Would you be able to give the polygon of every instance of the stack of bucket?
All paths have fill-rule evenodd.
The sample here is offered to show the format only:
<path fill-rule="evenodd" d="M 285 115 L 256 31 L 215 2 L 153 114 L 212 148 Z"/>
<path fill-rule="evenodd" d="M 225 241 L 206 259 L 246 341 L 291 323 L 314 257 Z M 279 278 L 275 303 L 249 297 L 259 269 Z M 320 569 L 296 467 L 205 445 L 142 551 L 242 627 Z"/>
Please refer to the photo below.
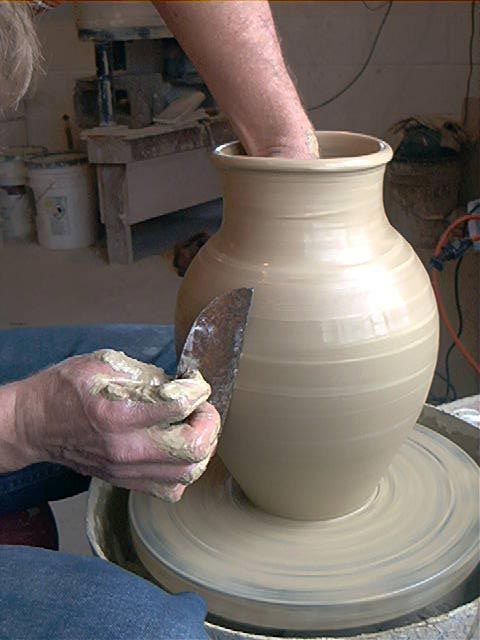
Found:
<path fill-rule="evenodd" d="M 0 150 L 0 240 L 9 241 L 29 241 L 35 237 L 35 222 L 39 244 L 50 249 L 75 249 L 89 246 L 95 242 L 97 232 L 96 207 L 96 190 L 92 168 L 88 163 L 87 156 L 77 153 L 48 153 L 44 147 L 5 147 Z"/>
<path fill-rule="evenodd" d="M 32 193 L 28 186 L 27 171 L 25 161 L 31 158 L 46 153 L 46 148 L 39 146 L 18 146 L 14 147 L 0 147 L 0 239 L 7 241 L 27 241 L 33 239 L 35 233 L 34 220 L 34 202 Z"/>

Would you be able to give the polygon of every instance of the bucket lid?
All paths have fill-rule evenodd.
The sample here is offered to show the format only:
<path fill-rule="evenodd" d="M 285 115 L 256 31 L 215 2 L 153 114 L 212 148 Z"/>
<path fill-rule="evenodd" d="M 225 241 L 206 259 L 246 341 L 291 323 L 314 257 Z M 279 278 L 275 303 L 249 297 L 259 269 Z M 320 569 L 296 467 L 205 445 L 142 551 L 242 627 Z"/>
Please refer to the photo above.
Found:
<path fill-rule="evenodd" d="M 29 158 L 26 164 L 30 170 L 66 167 L 88 163 L 88 157 L 84 154 L 72 152 L 66 152 L 62 153 L 49 153 L 39 156 L 40 157 Z"/>
<path fill-rule="evenodd" d="M 0 162 L 10 161 L 20 159 L 25 159 L 42 155 L 47 153 L 47 149 L 42 146 L 33 146 L 21 145 L 19 146 L 0 146 Z"/>

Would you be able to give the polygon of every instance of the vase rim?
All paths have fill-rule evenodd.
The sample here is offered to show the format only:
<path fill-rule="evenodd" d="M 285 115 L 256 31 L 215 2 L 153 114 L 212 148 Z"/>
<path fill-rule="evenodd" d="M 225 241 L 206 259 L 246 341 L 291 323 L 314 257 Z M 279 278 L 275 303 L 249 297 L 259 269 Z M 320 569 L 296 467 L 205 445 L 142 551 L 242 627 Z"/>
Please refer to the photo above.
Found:
<path fill-rule="evenodd" d="M 393 152 L 389 144 L 378 138 L 365 134 L 343 131 L 315 131 L 320 148 L 326 155 L 318 159 L 305 160 L 271 157 L 254 157 L 246 155 L 240 142 L 234 141 L 219 146 L 213 152 L 213 162 L 222 170 L 236 169 L 278 172 L 347 172 L 367 170 L 385 165 L 393 158 Z"/>

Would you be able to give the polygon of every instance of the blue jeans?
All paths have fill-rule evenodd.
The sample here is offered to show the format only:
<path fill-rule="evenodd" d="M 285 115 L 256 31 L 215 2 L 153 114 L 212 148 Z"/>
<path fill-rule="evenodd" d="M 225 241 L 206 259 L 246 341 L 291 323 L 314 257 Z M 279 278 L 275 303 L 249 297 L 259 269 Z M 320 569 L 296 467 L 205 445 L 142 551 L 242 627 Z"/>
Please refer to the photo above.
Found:
<path fill-rule="evenodd" d="M 206 640 L 203 624 L 206 610 L 203 600 L 195 594 L 168 595 L 156 586 L 103 560 L 48 551 L 39 548 L 0 546 L 0 640 L 40 640 L 54 638 L 58 640 Z M 174 372 L 176 362 L 172 327 L 145 325 L 103 325 L 86 327 L 30 328 L 0 331 L 0 384 L 22 379 L 65 358 L 104 348 L 120 350 L 137 359 L 160 366 L 170 373 Z M 13 473 L 0 475 L 0 514 L 24 510 L 42 503 L 67 497 L 87 489 L 90 480 L 60 465 L 39 463 Z"/>
<path fill-rule="evenodd" d="M 169 595 L 154 585 L 106 561 L 91 557 L 79 557 L 37 548 L 0 546 L 0 639 L 8 640 L 207 640 L 204 628 L 205 606 L 201 598 L 194 594 Z"/>

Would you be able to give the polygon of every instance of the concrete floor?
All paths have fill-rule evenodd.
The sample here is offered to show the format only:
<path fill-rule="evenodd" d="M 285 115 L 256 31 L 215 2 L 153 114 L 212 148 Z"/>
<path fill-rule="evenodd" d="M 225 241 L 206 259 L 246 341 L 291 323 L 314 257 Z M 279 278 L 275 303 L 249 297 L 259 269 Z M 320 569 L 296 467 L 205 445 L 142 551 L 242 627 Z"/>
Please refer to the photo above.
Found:
<path fill-rule="evenodd" d="M 110 265 L 107 261 L 105 248 L 101 247 L 63 251 L 48 250 L 35 243 L 25 244 L 8 244 L 0 248 L 0 327 L 59 325 L 102 323 L 172 323 L 175 301 L 181 280 L 170 265 L 168 253 L 176 242 L 181 242 L 201 230 L 214 231 L 220 222 L 221 204 L 216 201 L 211 203 L 142 223 L 134 227 L 134 242 L 135 262 L 130 265 Z"/>
<path fill-rule="evenodd" d="M 24 326 L 64 325 L 102 323 L 144 323 L 167 324 L 173 321 L 175 301 L 181 280 L 171 266 L 169 252 L 175 243 L 183 241 L 200 231 L 214 232 L 221 219 L 221 203 L 217 201 L 181 212 L 177 212 L 136 226 L 133 234 L 135 257 L 133 265 L 111 265 L 107 262 L 105 248 L 101 246 L 67 251 L 52 251 L 35 244 L 7 244 L 0 249 L 0 329 Z M 79 554 L 89 554 L 90 550 L 85 535 L 84 521 L 87 495 L 84 494 L 52 504 L 59 529 L 61 550 Z"/>

